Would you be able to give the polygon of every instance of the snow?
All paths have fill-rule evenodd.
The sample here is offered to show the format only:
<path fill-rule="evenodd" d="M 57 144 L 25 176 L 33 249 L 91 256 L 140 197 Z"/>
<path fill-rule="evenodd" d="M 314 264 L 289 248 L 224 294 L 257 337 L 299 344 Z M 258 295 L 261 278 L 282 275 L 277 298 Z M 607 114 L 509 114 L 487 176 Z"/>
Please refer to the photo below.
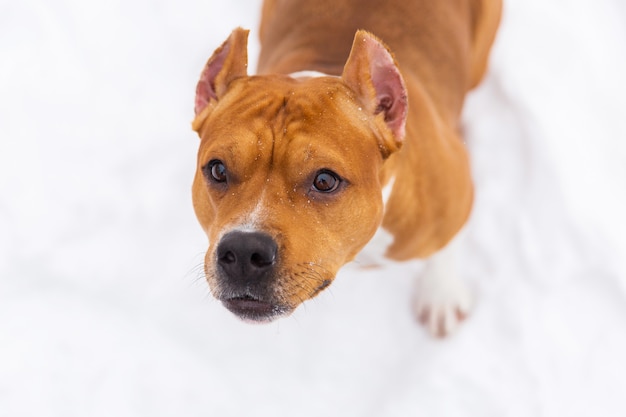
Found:
<path fill-rule="evenodd" d="M 478 296 L 474 312 L 456 335 L 444 341 L 431 339 L 410 315 L 411 267 L 397 264 L 376 270 L 343 269 L 333 285 L 290 317 L 262 327 L 241 323 L 210 297 L 200 271 L 206 240 L 192 213 L 190 189 L 198 140 L 190 128 L 195 82 L 206 59 L 237 25 L 258 30 L 259 4 L 253 1 L 154 1 L 5 0 L 0 3 L 0 381 L 0 416 L 456 416 L 626 416 L 623 384 L 626 370 L 626 88 L 626 8 L 621 0 L 573 1 L 508 0 L 488 79 L 468 100 L 463 120 L 477 185 L 476 206 L 461 243 L 462 272 Z M 257 37 L 251 35 L 250 57 L 258 55 Z"/>

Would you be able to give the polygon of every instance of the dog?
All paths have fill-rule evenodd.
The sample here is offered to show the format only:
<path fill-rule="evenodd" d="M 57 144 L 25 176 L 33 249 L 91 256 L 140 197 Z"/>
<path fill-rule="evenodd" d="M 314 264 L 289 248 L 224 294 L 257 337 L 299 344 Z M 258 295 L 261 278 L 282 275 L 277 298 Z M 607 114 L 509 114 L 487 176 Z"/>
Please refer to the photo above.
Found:
<path fill-rule="evenodd" d="M 245 321 L 265 323 L 286 315 L 330 285 L 339 269 L 354 258 L 378 232 L 391 237 L 384 257 L 396 261 L 423 259 L 426 265 L 418 281 L 414 303 L 415 316 L 437 337 L 452 332 L 471 310 L 471 296 L 454 267 L 453 240 L 468 219 L 474 198 L 468 156 L 460 131 L 459 121 L 465 95 L 483 79 L 501 15 L 501 0 L 265 0 L 262 10 L 258 75 L 247 75 L 247 30 L 236 28 L 208 60 L 196 85 L 194 129 L 201 138 L 192 190 L 194 211 L 209 240 L 204 269 L 211 292 L 226 308 Z"/>

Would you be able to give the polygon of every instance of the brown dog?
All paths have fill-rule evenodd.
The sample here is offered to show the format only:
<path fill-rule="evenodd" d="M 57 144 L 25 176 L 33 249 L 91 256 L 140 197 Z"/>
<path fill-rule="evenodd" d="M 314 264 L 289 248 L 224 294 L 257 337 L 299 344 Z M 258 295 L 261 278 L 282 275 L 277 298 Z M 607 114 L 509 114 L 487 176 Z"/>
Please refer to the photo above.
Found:
<path fill-rule="evenodd" d="M 212 292 L 231 312 L 249 321 L 269 321 L 289 313 L 329 285 L 340 267 L 352 260 L 381 227 L 392 239 L 385 256 L 394 260 L 429 258 L 419 282 L 415 307 L 417 316 L 436 335 L 448 334 L 469 311 L 470 297 L 455 273 L 448 244 L 467 220 L 472 204 L 473 190 L 466 150 L 459 132 L 459 118 L 466 93 L 482 79 L 500 17 L 502 0 L 335 0 L 331 1 L 265 0 L 260 33 L 262 46 L 258 76 L 247 76 L 247 31 L 237 28 L 207 62 L 196 90 L 194 127 L 201 139 L 193 188 L 194 210 L 210 241 L 204 269 Z"/>

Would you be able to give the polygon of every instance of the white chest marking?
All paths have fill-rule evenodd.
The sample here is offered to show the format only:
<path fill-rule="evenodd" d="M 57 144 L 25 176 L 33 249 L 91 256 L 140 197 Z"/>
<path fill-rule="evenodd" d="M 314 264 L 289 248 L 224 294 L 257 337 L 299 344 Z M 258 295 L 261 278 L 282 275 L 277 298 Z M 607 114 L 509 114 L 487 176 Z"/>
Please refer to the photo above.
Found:
<path fill-rule="evenodd" d="M 386 207 L 392 192 L 394 183 L 395 183 L 395 177 L 392 177 L 384 187 L 383 186 L 382 193 L 383 205 L 386 211 Z"/>
<path fill-rule="evenodd" d="M 384 256 L 388 247 L 394 242 L 394 236 L 380 226 L 373 237 L 359 253 L 354 261 L 357 266 L 366 268 L 369 267 L 375 267 L 384 265 L 387 263 L 392 262 Z M 395 178 L 391 178 L 382 190 L 383 205 L 385 209 L 393 188 Z"/>

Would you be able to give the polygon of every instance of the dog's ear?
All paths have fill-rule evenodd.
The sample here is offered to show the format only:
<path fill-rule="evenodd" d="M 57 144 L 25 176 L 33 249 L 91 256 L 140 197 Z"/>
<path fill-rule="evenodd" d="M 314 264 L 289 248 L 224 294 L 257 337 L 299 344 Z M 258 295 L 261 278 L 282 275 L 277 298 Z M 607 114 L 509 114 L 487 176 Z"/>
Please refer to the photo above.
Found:
<path fill-rule="evenodd" d="M 356 34 L 349 57 L 345 65 L 342 76 L 345 83 L 355 92 L 370 114 L 383 114 L 385 123 L 392 133 L 397 146 L 401 144 L 405 135 L 405 126 L 408 106 L 406 88 L 402 77 L 393 56 L 384 43 L 375 36 L 360 29 Z"/>
<path fill-rule="evenodd" d="M 247 40 L 249 31 L 241 28 L 237 28 L 231 32 L 229 37 L 213 54 L 207 62 L 203 70 L 196 88 L 195 105 L 195 115 L 198 116 L 212 101 L 221 98 L 226 91 L 230 82 L 237 78 L 243 77 L 247 75 Z"/>

